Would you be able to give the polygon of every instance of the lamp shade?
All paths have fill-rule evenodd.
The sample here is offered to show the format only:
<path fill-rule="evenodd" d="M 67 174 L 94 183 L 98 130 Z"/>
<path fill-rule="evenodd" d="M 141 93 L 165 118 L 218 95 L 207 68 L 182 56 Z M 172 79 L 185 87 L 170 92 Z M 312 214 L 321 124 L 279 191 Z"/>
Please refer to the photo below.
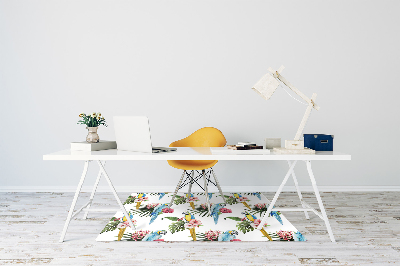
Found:
<path fill-rule="evenodd" d="M 252 89 L 256 91 L 259 94 L 266 100 L 268 100 L 272 95 L 279 85 L 281 83 L 276 79 L 269 73 L 267 73 L 254 85 Z"/>

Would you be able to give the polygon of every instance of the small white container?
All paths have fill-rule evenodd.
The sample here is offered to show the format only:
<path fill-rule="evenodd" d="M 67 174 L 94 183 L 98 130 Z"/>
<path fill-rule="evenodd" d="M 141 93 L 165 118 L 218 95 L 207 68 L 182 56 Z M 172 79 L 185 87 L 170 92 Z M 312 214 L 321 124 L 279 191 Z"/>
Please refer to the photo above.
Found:
<path fill-rule="evenodd" d="M 302 140 L 285 140 L 285 148 L 288 149 L 294 149 L 299 150 L 304 149 L 304 141 Z"/>
<path fill-rule="evenodd" d="M 277 148 L 281 147 L 281 138 L 265 138 L 265 149 L 272 149 L 276 147 Z"/>

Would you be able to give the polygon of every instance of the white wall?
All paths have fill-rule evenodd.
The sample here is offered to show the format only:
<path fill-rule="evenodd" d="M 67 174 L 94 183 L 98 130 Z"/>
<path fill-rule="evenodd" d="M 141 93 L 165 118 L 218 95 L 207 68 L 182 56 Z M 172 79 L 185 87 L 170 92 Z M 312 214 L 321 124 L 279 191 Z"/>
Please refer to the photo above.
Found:
<path fill-rule="evenodd" d="M 112 117 L 116 115 L 146 115 L 150 118 L 153 142 L 157 146 L 167 145 L 204 126 L 218 127 L 231 145 L 239 141 L 255 141 L 261 145 L 265 137 L 293 138 L 306 107 L 294 101 L 281 89 L 267 102 L 250 89 L 267 70 L 269 66 L 276 68 L 285 64 L 284 76 L 308 96 L 316 91 L 321 111 L 312 113 L 304 132 L 335 134 L 334 149 L 352 154 L 352 162 L 316 162 L 313 167 L 320 186 L 399 186 L 399 85 L 398 73 L 400 69 L 399 1 L 126 1 L 38 1 L 0 0 L 0 186 L 75 186 L 82 170 L 82 163 L 42 161 L 42 155 L 70 147 L 69 142 L 85 140 L 86 132 L 84 125 L 76 125 L 79 112 L 101 111 L 109 122 L 109 127 L 98 129 L 101 139 L 114 139 Z M 168 166 L 166 162 L 110 162 L 108 166 L 116 186 L 166 186 L 176 184 L 180 171 Z M 222 184 L 230 186 L 278 185 L 287 168 L 286 163 L 239 162 L 219 162 L 215 168 Z M 301 164 L 297 171 L 301 183 L 307 185 L 305 166 Z M 97 169 L 90 171 L 92 182 Z"/>

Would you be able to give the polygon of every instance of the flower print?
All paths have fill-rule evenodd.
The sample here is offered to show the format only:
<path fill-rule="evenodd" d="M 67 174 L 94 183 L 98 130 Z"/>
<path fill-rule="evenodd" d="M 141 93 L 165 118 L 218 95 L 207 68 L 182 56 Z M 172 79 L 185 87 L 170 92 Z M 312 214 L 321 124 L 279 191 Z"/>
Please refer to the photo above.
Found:
<path fill-rule="evenodd" d="M 119 223 L 117 227 L 118 228 L 123 228 L 130 227 L 130 225 L 128 221 L 124 221 L 124 222 Z M 133 225 L 135 226 L 137 222 L 136 220 L 131 219 Z"/>
<path fill-rule="evenodd" d="M 257 205 L 256 203 L 254 207 L 257 209 L 260 209 L 261 210 L 265 208 L 266 206 L 266 204 L 264 203 L 257 203 Z"/>
<path fill-rule="evenodd" d="M 246 197 L 240 197 L 239 200 L 241 202 L 249 201 L 250 200 Z"/>
<path fill-rule="evenodd" d="M 150 231 L 148 230 L 141 230 L 137 231 L 131 234 L 133 235 L 131 236 L 134 241 L 139 241 L 143 239 L 146 235 L 150 233 Z"/>
<path fill-rule="evenodd" d="M 231 239 L 233 240 L 229 240 L 232 241 L 242 241 L 239 239 Z"/>
<path fill-rule="evenodd" d="M 96 117 L 96 113 L 94 111 L 91 116 L 94 118 Z"/>
<path fill-rule="evenodd" d="M 207 210 L 208 209 L 207 204 L 202 204 L 200 205 L 202 209 Z"/>
<path fill-rule="evenodd" d="M 258 227 L 260 225 L 261 221 L 260 219 L 255 219 L 253 223 L 251 223 L 251 226 L 254 228 Z"/>
<path fill-rule="evenodd" d="M 199 201 L 198 197 L 190 197 L 188 200 L 189 202 L 198 201 Z"/>
<path fill-rule="evenodd" d="M 221 208 L 219 211 L 222 213 L 232 213 L 232 210 L 227 208 Z"/>
<path fill-rule="evenodd" d="M 292 232 L 288 231 L 284 231 L 280 230 L 281 231 L 277 232 L 278 235 L 281 240 L 290 241 L 294 240 L 293 239 L 293 235 Z"/>
<path fill-rule="evenodd" d="M 142 198 L 138 198 L 137 201 L 137 202 L 146 201 L 148 200 L 148 197 L 140 197 Z"/>
<path fill-rule="evenodd" d="M 165 213 L 173 213 L 174 211 L 174 209 L 170 208 L 166 208 L 162 209 L 162 212 Z"/>
<path fill-rule="evenodd" d="M 191 224 L 194 226 L 192 227 L 198 227 L 203 224 L 202 223 L 200 220 L 193 219 L 188 223 Z"/>
<path fill-rule="evenodd" d="M 152 209 L 159 205 L 159 203 L 150 203 L 152 204 L 147 204 L 146 207 L 148 209 Z"/>
<path fill-rule="evenodd" d="M 201 221 L 194 219 L 193 219 L 184 225 L 186 226 L 184 227 L 189 228 L 193 228 L 198 227 L 203 224 L 201 222 Z"/>
<path fill-rule="evenodd" d="M 218 237 L 221 233 L 222 232 L 218 230 L 212 231 L 214 230 L 210 230 L 206 232 L 205 233 L 205 238 L 210 241 L 218 241 Z"/>

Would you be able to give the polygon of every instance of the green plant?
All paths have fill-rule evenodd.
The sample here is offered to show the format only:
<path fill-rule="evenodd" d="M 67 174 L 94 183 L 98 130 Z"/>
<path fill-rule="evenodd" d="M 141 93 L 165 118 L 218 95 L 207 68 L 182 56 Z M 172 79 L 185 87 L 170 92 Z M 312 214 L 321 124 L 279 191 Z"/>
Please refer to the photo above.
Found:
<path fill-rule="evenodd" d="M 98 127 L 99 125 L 103 125 L 107 127 L 107 125 L 104 117 L 101 116 L 101 113 L 97 113 L 93 112 L 91 115 L 87 115 L 84 113 L 79 114 L 79 117 L 81 117 L 81 121 L 80 119 L 77 124 L 83 124 L 87 126 L 88 127 Z"/>

